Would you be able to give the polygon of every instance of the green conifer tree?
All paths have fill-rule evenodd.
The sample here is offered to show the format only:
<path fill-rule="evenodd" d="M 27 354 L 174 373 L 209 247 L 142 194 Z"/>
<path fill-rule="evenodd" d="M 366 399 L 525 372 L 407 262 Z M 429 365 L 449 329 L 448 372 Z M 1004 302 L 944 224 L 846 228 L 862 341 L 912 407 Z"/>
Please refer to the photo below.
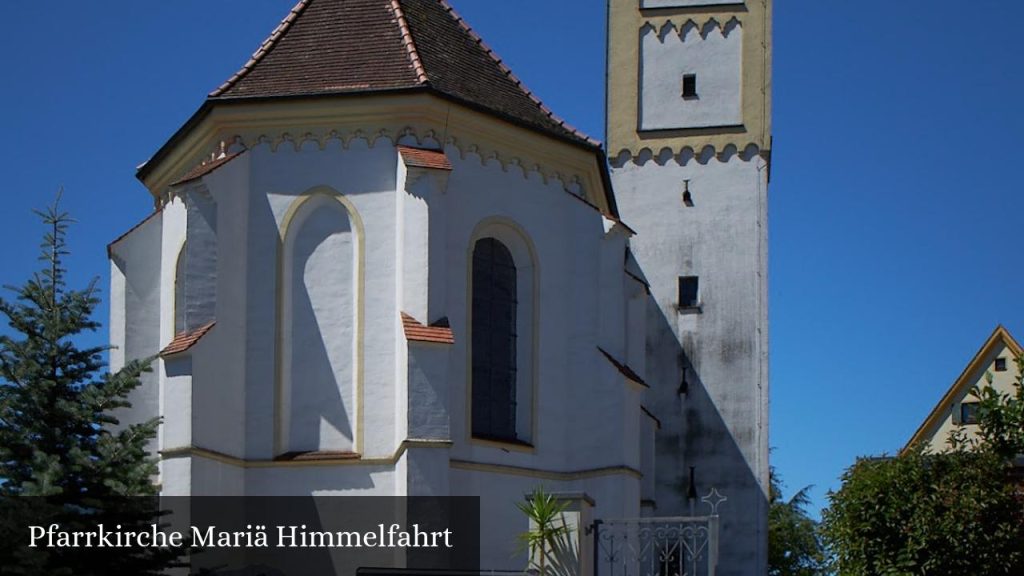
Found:
<path fill-rule="evenodd" d="M 69 525 L 94 525 L 104 521 L 141 523 L 153 520 L 151 504 L 143 504 L 137 496 L 155 496 L 156 460 L 146 446 L 156 436 L 158 418 L 121 427 L 115 411 L 129 407 L 128 394 L 141 385 L 140 375 L 149 370 L 150 360 L 132 361 L 114 374 L 104 372 L 103 356 L 108 346 L 80 347 L 75 340 L 101 326 L 91 317 L 99 302 L 95 279 L 82 291 L 67 287 L 64 259 L 68 254 L 66 237 L 71 218 L 59 208 L 59 194 L 52 206 L 37 212 L 47 227 L 41 246 L 41 269 L 20 287 L 7 287 L 14 298 L 0 298 L 0 311 L 11 329 L 0 337 L 0 497 L 5 531 L 24 530 L 25 515 L 36 521 L 58 519 Z M 27 534 L 0 535 L 4 574 L 117 573 L 150 574 L 166 564 L 165 554 L 120 550 L 105 557 L 106 566 L 82 566 L 87 551 L 43 553 L 23 550 Z"/>

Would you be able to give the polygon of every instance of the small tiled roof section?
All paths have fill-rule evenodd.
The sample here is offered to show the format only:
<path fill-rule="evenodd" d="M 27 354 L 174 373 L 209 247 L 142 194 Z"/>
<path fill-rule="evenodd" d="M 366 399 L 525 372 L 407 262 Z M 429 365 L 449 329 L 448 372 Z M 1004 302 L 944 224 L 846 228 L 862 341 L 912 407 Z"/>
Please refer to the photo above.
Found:
<path fill-rule="evenodd" d="M 199 179 L 205 176 L 239 156 L 243 152 L 235 152 L 230 154 L 224 154 L 212 160 L 200 164 L 196 166 L 180 178 L 170 185 L 175 186 Z"/>
<path fill-rule="evenodd" d="M 194 330 L 177 334 L 167 346 L 160 352 L 160 356 L 164 357 L 180 353 L 188 350 L 194 345 L 214 327 L 216 321 L 212 321 Z"/>
<path fill-rule="evenodd" d="M 625 377 L 635 383 L 647 388 L 650 386 L 633 370 L 628 366 L 618 361 L 610 354 L 600 347 L 597 348 L 604 357 Z"/>
<path fill-rule="evenodd" d="M 418 89 L 430 90 L 535 129 L 597 149 L 601 144 L 564 122 L 534 96 L 454 10 L 445 0 L 301 0 L 241 69 L 208 96 L 213 100 L 286 97 Z"/>
<path fill-rule="evenodd" d="M 398 149 L 404 163 L 409 167 L 413 167 L 444 170 L 451 171 L 453 167 L 445 153 L 440 150 L 423 149 L 399 145 Z"/>
<path fill-rule="evenodd" d="M 275 461 L 296 462 L 309 462 L 339 460 L 351 460 L 358 459 L 362 456 L 358 453 L 347 451 L 312 451 L 310 452 L 290 452 L 282 454 L 274 458 Z"/>
<path fill-rule="evenodd" d="M 451 329 L 447 326 L 438 325 L 428 326 L 419 322 L 409 314 L 402 312 L 401 317 L 407 340 L 412 341 L 433 343 L 454 344 L 454 337 Z"/>

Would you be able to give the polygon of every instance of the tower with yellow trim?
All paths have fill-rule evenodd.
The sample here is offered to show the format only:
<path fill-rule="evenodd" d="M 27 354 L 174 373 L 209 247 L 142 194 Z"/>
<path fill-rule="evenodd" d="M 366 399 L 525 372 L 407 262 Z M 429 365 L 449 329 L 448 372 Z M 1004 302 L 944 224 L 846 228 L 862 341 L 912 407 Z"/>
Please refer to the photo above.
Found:
<path fill-rule="evenodd" d="M 650 285 L 644 374 L 653 389 L 652 411 L 663 424 L 657 435 L 658 455 L 653 497 L 644 502 L 649 515 L 682 515 L 701 510 L 701 497 L 713 488 L 728 498 L 719 508 L 722 520 L 720 574 L 765 574 L 767 553 L 768 419 L 767 197 L 771 146 L 771 0 L 609 0 L 607 135 L 612 178 L 621 215 L 638 233 L 631 243 L 632 255 Z"/>

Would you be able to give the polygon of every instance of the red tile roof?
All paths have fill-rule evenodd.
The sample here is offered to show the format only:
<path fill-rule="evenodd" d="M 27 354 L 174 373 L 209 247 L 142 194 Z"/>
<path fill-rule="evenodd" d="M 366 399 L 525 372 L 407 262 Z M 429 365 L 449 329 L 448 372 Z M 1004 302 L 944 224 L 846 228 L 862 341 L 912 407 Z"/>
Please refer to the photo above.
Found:
<path fill-rule="evenodd" d="M 428 326 L 424 325 L 408 314 L 402 312 L 401 317 L 407 340 L 412 341 L 449 344 L 454 344 L 454 337 L 450 327 L 439 325 Z"/>
<path fill-rule="evenodd" d="M 202 337 L 206 335 L 215 324 L 215 320 L 208 323 L 190 332 L 184 332 L 177 334 L 167 346 L 160 352 L 160 356 L 164 357 L 183 352 L 189 349 L 197 343 Z"/>
<path fill-rule="evenodd" d="M 333 460 L 350 460 L 362 458 L 360 454 L 354 452 L 342 451 L 311 451 L 309 452 L 289 452 L 278 456 L 273 459 L 276 461 L 286 461 L 303 462 Z"/>
<path fill-rule="evenodd" d="M 135 231 L 142 227 L 145 224 L 162 212 L 162 208 L 157 208 L 155 211 L 133 226 L 125 232 L 107 244 L 107 250 L 108 258 L 112 256 L 112 250 L 114 245 L 126 238 Z"/>
<path fill-rule="evenodd" d="M 628 366 L 618 361 L 601 347 L 597 348 L 606 359 L 625 377 L 635 383 L 648 388 L 650 387 L 645 381 Z"/>
<path fill-rule="evenodd" d="M 193 168 L 180 178 L 172 183 L 171 186 L 180 185 L 200 178 L 211 173 L 218 168 L 226 164 L 241 154 L 241 152 L 235 152 L 235 153 L 223 155 L 213 160 L 201 163 Z"/>
<path fill-rule="evenodd" d="M 302 96 L 410 89 L 429 90 L 535 129 L 597 149 L 601 144 L 564 122 L 527 89 L 445 0 L 301 0 L 239 71 L 209 95 L 211 100 Z"/>
<path fill-rule="evenodd" d="M 415 167 L 445 170 L 451 171 L 453 168 L 444 151 L 422 149 L 399 145 L 398 149 L 405 164 L 410 167 Z"/>

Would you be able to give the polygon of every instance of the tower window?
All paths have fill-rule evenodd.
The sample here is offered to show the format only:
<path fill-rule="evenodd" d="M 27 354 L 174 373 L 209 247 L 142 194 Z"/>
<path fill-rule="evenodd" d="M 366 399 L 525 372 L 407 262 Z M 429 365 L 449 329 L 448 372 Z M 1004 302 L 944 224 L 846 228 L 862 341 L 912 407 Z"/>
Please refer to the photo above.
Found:
<path fill-rule="evenodd" d="M 1000 357 L 995 359 L 994 369 L 998 372 L 1006 371 L 1006 357 Z"/>
<path fill-rule="evenodd" d="M 691 308 L 695 308 L 699 306 L 699 278 L 696 276 L 683 276 L 678 278 L 678 305 L 680 309 Z"/>
<path fill-rule="evenodd" d="M 696 74 L 684 74 L 682 80 L 682 98 L 696 98 L 697 96 Z"/>

